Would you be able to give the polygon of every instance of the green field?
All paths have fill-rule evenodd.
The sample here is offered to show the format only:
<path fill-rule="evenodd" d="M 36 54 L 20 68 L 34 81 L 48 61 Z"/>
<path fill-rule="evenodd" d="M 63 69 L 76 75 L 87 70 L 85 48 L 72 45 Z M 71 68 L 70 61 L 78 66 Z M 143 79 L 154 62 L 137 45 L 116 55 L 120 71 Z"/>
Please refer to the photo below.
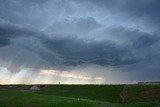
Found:
<path fill-rule="evenodd" d="M 30 89 L 31 85 L 20 85 L 15 88 L 5 88 L 8 86 L 0 86 L 0 107 L 160 107 L 160 85 L 48 85 L 42 88 L 38 91 L 31 91 Z"/>

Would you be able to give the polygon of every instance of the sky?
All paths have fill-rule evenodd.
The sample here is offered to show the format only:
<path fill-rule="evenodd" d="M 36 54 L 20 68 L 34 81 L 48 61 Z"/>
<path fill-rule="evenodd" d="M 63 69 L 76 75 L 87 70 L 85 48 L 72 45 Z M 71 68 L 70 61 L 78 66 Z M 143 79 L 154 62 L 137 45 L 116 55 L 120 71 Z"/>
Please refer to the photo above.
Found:
<path fill-rule="evenodd" d="M 67 84 L 120 84 L 125 83 L 129 84 L 136 83 L 140 81 L 160 81 L 160 19 L 160 1 L 158 0 L 0 0 L 0 84 L 60 84 L 58 83 Z"/>

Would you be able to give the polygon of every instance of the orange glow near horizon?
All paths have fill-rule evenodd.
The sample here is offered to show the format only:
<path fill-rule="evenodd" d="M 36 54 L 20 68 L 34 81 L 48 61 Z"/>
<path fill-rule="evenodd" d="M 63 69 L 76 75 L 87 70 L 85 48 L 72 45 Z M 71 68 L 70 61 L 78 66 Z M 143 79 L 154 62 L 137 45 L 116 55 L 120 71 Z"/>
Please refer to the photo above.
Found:
<path fill-rule="evenodd" d="M 52 75 L 60 77 L 69 78 L 82 79 L 88 79 L 89 80 L 93 78 L 89 77 L 86 73 L 79 73 L 75 71 L 70 72 L 68 71 L 61 71 L 61 72 L 54 70 L 48 69 L 44 69 L 40 71 L 42 72 L 41 73 L 47 74 L 48 75 Z M 99 80 L 104 79 L 101 77 L 94 77 L 94 79 Z"/>
<path fill-rule="evenodd" d="M 71 71 L 62 71 L 51 69 L 42 69 L 35 71 L 35 69 L 28 68 L 24 68 L 19 71 L 20 72 L 14 73 L 13 73 L 6 68 L 2 69 L 1 68 L 2 73 L 0 75 L 0 84 L 59 84 L 57 83 L 66 84 L 93 84 L 98 83 L 98 84 L 103 82 L 104 80 L 104 78 L 96 76 L 92 76 L 91 74 L 85 72 Z"/>

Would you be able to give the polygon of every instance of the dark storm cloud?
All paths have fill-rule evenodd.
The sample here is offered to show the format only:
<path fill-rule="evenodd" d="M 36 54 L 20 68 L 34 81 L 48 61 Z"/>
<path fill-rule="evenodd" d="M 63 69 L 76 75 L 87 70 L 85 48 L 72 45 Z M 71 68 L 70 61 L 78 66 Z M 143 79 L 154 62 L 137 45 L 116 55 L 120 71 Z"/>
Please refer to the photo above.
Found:
<path fill-rule="evenodd" d="M 2 25 L 0 27 L 0 45 L 1 47 L 5 46 L 10 45 L 10 39 L 12 39 L 16 37 L 17 37 L 17 33 L 21 33 L 16 31 L 18 30 L 10 26 Z"/>
<path fill-rule="evenodd" d="M 137 0 L 139 1 L 131 0 L 78 0 L 60 0 L 56 1 L 50 0 L 29 0 L 25 1 L 17 0 L 0 0 L 0 66 L 6 65 L 14 71 L 21 67 L 23 68 L 27 67 L 34 68 L 50 68 L 65 69 L 89 64 L 98 65 L 105 67 L 112 67 L 121 73 L 126 71 L 137 74 L 141 73 L 138 78 L 144 79 L 151 78 L 150 74 L 154 74 L 158 75 L 153 79 L 157 79 L 160 74 L 158 71 L 160 62 L 160 38 L 159 33 L 160 17 L 159 13 L 160 7 L 160 0 Z M 146 75 L 141 75 L 146 73 Z"/>
<path fill-rule="evenodd" d="M 111 41 L 107 40 L 102 41 L 98 41 L 87 39 L 78 39 L 77 37 L 69 36 L 65 36 L 57 37 L 61 35 L 56 35 L 52 34 L 50 38 L 48 34 L 48 36 L 39 31 L 33 31 L 29 28 L 19 28 L 15 26 L 3 26 L 5 25 L 1 26 L 1 35 L 2 39 L 0 39 L 5 41 L 0 43 L 2 43 L 6 44 L 12 42 L 12 46 L 15 46 L 14 45 L 19 48 L 12 50 L 13 51 L 23 50 L 24 51 L 20 51 L 21 57 L 18 58 L 16 54 L 12 54 L 16 59 L 12 58 L 14 59 L 12 63 L 18 64 L 18 65 L 22 64 L 24 66 L 37 68 L 39 65 L 39 67 L 64 66 L 75 66 L 83 64 L 95 64 L 105 66 L 119 66 L 137 63 L 142 59 L 144 58 L 139 57 L 137 53 L 132 53 L 140 48 L 146 49 L 145 48 L 150 46 L 158 42 L 159 38 L 153 35 L 134 30 L 128 30 L 124 28 L 110 28 L 107 32 L 114 37 L 119 36 L 124 40 L 124 38 L 130 38 L 129 42 L 133 45 L 127 46 L 120 46 Z M 29 55 L 33 55 L 33 56 L 37 55 L 41 58 L 37 60 L 43 60 L 38 63 L 39 64 L 34 64 L 32 59 L 28 60 Z M 35 42 L 39 43 L 38 47 L 34 42 Z M 6 57 L 10 56 L 9 54 L 5 54 Z M 45 66 L 42 64 L 47 63 L 48 65 L 45 64 Z M 38 48 L 40 47 L 45 47 L 43 48 Z M 8 40 L 8 42 L 6 41 L 4 40 Z M 142 50 L 139 51 L 143 52 Z M 17 42 L 16 44 L 14 43 Z"/>
<path fill-rule="evenodd" d="M 6 46 L 10 44 L 10 38 L 7 34 L 6 36 L 6 31 L 0 27 L 0 47 Z"/>
<path fill-rule="evenodd" d="M 148 19 L 155 24 L 160 24 L 159 20 L 160 18 L 159 12 L 160 8 L 160 1 L 158 0 L 135 0 L 137 1 L 132 0 L 128 0 L 124 1 L 124 0 L 95 0 L 84 0 L 85 3 L 89 2 L 94 4 L 95 5 L 100 7 L 100 8 L 112 11 L 113 14 L 120 14 L 122 15 L 127 14 L 130 18 L 132 17 L 133 19 L 142 18 L 146 18 Z"/>
<path fill-rule="evenodd" d="M 62 35 L 67 34 L 74 35 L 78 35 L 82 37 L 86 36 L 90 36 L 88 35 L 86 35 L 86 34 L 95 30 L 96 29 L 101 28 L 101 25 L 97 22 L 96 21 L 93 17 L 89 17 L 85 18 L 81 18 L 77 20 L 72 20 L 64 19 L 64 20 L 60 22 L 55 22 L 51 27 L 50 26 L 48 31 L 50 32 L 54 32 L 62 34 Z M 60 28 L 62 29 L 59 29 Z"/>
<path fill-rule="evenodd" d="M 58 55 L 64 60 L 60 62 L 63 64 L 72 65 L 76 65 L 86 63 L 91 63 L 106 66 L 118 66 L 131 64 L 138 63 L 144 60 L 144 56 L 148 56 L 148 52 L 145 51 L 148 49 L 154 47 L 155 44 L 159 43 L 160 39 L 158 35 L 154 34 L 150 34 L 145 32 L 142 32 L 138 30 L 134 30 L 122 28 L 112 28 L 112 27 L 107 29 L 108 31 L 105 30 L 104 33 L 111 35 L 112 35 L 113 39 L 116 38 L 120 41 L 122 41 L 123 42 L 119 45 L 117 44 L 113 41 L 106 40 L 100 41 L 96 41 L 88 39 L 79 39 L 74 37 L 68 36 L 70 37 L 57 38 L 59 37 L 52 38 L 43 42 L 44 46 L 50 50 L 58 54 Z"/>
<path fill-rule="evenodd" d="M 7 37 L 9 39 L 8 40 L 12 41 L 12 46 L 14 46 L 18 48 L 11 51 L 23 50 L 25 51 L 20 51 L 21 56 L 17 59 L 15 54 L 12 56 L 16 58 L 13 62 L 14 63 L 28 65 L 28 63 L 30 67 L 38 67 L 36 66 L 38 65 L 34 66 L 36 64 L 30 63 L 34 60 L 28 60 L 28 56 L 29 57 L 26 53 L 33 56 L 38 55 L 44 62 L 48 62 L 48 66 L 53 66 L 58 65 L 63 66 L 75 66 L 81 64 L 96 64 L 106 66 L 115 66 L 131 64 L 138 62 L 138 60 L 127 47 L 121 47 L 110 41 L 95 41 L 87 39 L 79 39 L 75 37 L 70 36 L 66 37 L 59 37 L 56 35 L 52 35 L 52 37 L 50 38 L 42 33 L 30 30 L 29 29 L 9 27 L 4 27 L 3 30 L 3 36 Z M 9 53 L 4 56 L 9 57 Z M 34 42 L 38 43 L 40 45 L 36 45 Z M 38 63 L 40 65 L 44 64 L 42 62 L 42 64 Z M 140 42 L 142 41 L 138 41 L 136 42 Z"/>
<path fill-rule="evenodd" d="M 1 37 L 0 35 L 0 47 L 2 47 L 10 44 L 10 40 L 7 38 Z"/>
<path fill-rule="evenodd" d="M 42 15 L 46 15 L 46 13 L 45 13 L 43 8 L 45 4 L 49 2 L 51 0 L 29 0 L 25 1 L 15 0 L 9 1 L 11 0 L 0 0 L 0 18 L 10 23 L 15 24 L 20 24 L 33 25 L 38 26 L 42 23 L 43 19 L 46 20 L 47 16 L 45 17 L 39 18 L 41 14 Z M 38 22 L 41 21 L 41 23 Z M 26 25 L 21 25 L 24 26 Z M 43 12 L 40 12 L 41 11 Z"/>
<path fill-rule="evenodd" d="M 150 19 L 150 21 L 154 22 L 154 23 L 159 25 L 160 23 L 159 21 L 160 15 L 158 14 L 160 9 L 160 1 L 158 0 L 147 0 L 149 1 L 141 0 L 137 1 L 129 0 L 128 2 L 124 3 L 124 6 L 122 6 L 122 9 L 127 12 L 133 16 L 135 17 L 133 18 L 140 17 L 145 17 L 149 19 Z"/>
<path fill-rule="evenodd" d="M 133 44 L 135 48 L 144 48 L 150 46 L 159 41 L 159 37 L 152 37 L 148 36 L 144 35 L 146 36 L 143 35 L 138 38 L 133 42 L 135 44 Z"/>
<path fill-rule="evenodd" d="M 37 65 L 41 63 L 39 63 L 36 64 L 32 62 L 37 60 L 35 60 L 36 58 L 36 51 L 34 43 L 35 39 L 38 43 L 38 40 L 39 36 L 42 40 L 42 37 L 41 37 L 43 34 L 36 31 L 37 30 L 33 31 L 30 29 L 22 28 L 17 26 L 8 24 L 9 25 L 4 24 L 6 25 L 2 24 L 4 25 L 0 25 L 0 57 L 0 65 L 2 66 L 6 65 L 5 66 L 9 65 L 5 62 L 11 63 L 10 67 L 12 71 L 16 71 L 21 67 L 19 66 L 37 67 L 42 65 Z M 35 58 L 33 58 L 31 57 L 35 57 Z"/>
<path fill-rule="evenodd" d="M 45 46 L 46 47 L 54 52 L 55 52 L 63 59 L 62 64 L 64 63 L 66 65 L 76 65 L 86 63 L 91 63 L 105 66 L 114 65 L 119 66 L 117 65 L 131 64 L 136 62 L 136 59 L 134 59 L 133 55 L 127 50 L 115 45 L 109 41 L 97 42 L 92 42 L 85 40 L 74 38 L 53 38 L 53 40 L 43 41 L 43 42 Z M 130 57 L 130 59 L 124 59 L 124 57 Z"/>
<path fill-rule="evenodd" d="M 18 26 L 7 24 L 1 24 L 0 27 L 0 39 L 1 43 L 0 41 L 0 46 L 3 46 L 10 45 L 12 40 L 18 38 L 18 37 L 22 37 L 26 36 L 28 37 L 32 36 L 36 36 L 40 37 L 44 34 L 40 33 L 42 34 L 38 33 L 34 28 L 35 31 L 34 31 L 30 29 L 22 28 Z"/>

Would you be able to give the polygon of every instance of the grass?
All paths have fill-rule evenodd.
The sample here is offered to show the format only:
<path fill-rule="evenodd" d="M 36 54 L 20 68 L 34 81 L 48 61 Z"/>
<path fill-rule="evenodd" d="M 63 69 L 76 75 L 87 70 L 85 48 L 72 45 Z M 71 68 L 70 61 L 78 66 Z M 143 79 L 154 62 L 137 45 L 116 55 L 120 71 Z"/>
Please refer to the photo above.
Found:
<path fill-rule="evenodd" d="M 81 98 L 96 100 L 106 101 L 113 102 L 120 102 L 121 100 L 120 95 L 119 95 L 121 91 L 122 91 L 124 86 L 122 85 L 69 85 L 71 86 L 65 85 L 51 85 L 53 86 L 48 86 L 43 88 L 43 89 L 39 91 L 39 93 L 51 95 L 51 94 L 53 95 L 57 95 L 70 97 Z"/>
<path fill-rule="evenodd" d="M 60 97 L 61 96 L 47 95 L 39 94 L 32 92 L 15 91 L 0 91 L 0 106 L 3 107 L 76 107 L 74 106 L 79 107 L 92 107 L 97 106 L 98 103 L 94 101 L 88 100 L 79 100 L 74 98 Z"/>
<path fill-rule="evenodd" d="M 144 102 L 151 102 L 149 101 L 156 102 L 160 102 L 160 85 L 127 85 L 127 87 L 126 85 L 121 93 L 122 98 L 124 102 L 139 102 L 137 101 L 141 102 L 139 101 Z"/>
<path fill-rule="evenodd" d="M 9 89 L 4 90 L 0 90 L 0 107 L 160 107 L 160 96 L 159 94 L 160 90 L 160 86 L 158 85 L 49 85 L 39 90 L 41 91 L 31 91 L 27 90 L 32 86 L 19 86 L 16 88 L 11 90 Z M 124 93 L 126 94 L 128 99 L 127 100 L 121 99 Z M 146 93 L 148 94 L 143 94 Z"/>

